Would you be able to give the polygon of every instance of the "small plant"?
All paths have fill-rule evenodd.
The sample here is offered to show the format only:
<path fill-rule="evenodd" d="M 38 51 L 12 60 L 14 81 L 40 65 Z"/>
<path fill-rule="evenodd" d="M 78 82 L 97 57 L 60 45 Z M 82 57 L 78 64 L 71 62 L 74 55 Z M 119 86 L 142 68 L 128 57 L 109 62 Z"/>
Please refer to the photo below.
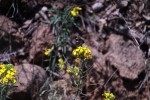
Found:
<path fill-rule="evenodd" d="M 115 95 L 113 93 L 109 92 L 105 92 L 101 95 L 104 97 L 104 100 L 115 100 Z"/>
<path fill-rule="evenodd" d="M 75 63 L 71 65 L 73 66 L 71 67 L 66 70 L 67 72 L 68 73 L 76 76 L 81 75 L 82 77 L 83 73 L 80 73 L 84 71 L 83 68 L 85 66 L 86 62 L 86 60 L 91 59 L 92 59 L 91 51 L 88 47 L 84 46 L 78 46 L 77 48 L 72 51 L 72 55 L 75 57 L 74 62 Z"/>
<path fill-rule="evenodd" d="M 16 82 L 17 81 L 15 75 L 16 75 L 16 71 L 13 66 L 12 64 L 0 64 L 0 100 L 5 100 L 6 98 L 6 97 L 8 91 Z"/>
<path fill-rule="evenodd" d="M 57 70 L 60 69 L 62 70 L 65 64 L 62 63 L 64 63 L 63 60 L 66 60 L 67 63 L 67 60 L 65 59 L 70 59 L 71 57 L 71 53 L 68 48 L 72 46 L 72 42 L 70 36 L 71 35 L 70 33 L 72 28 L 78 25 L 76 24 L 75 20 L 77 16 L 78 14 L 79 16 L 79 10 L 82 10 L 82 8 L 78 7 L 68 7 L 68 6 L 66 7 L 65 8 L 60 10 L 61 9 L 53 9 L 53 8 L 49 10 L 49 14 L 50 13 L 53 15 L 50 18 L 50 23 L 53 27 L 54 31 L 55 29 L 54 33 L 56 37 L 56 38 L 54 42 L 53 47 L 51 49 L 47 49 L 44 51 L 44 55 L 51 57 L 47 60 L 49 63 L 49 70 L 55 71 L 59 71 Z M 76 13 L 76 17 L 71 14 L 75 13 L 74 14 Z"/>
<path fill-rule="evenodd" d="M 50 19 L 52 25 L 54 30 L 55 30 L 54 33 L 56 37 L 56 39 L 51 49 L 46 49 L 44 53 L 44 55 L 48 56 L 50 58 L 47 60 L 49 63 L 47 70 L 50 72 L 54 72 L 56 73 L 63 70 L 64 73 L 68 73 L 69 74 L 71 78 L 70 79 L 72 85 L 75 86 L 75 91 L 74 91 L 77 97 L 82 92 L 81 89 L 83 85 L 83 82 L 82 82 L 86 73 L 85 74 L 86 70 L 85 68 L 86 66 L 87 60 L 92 59 L 91 51 L 88 47 L 84 46 L 82 46 L 82 44 L 75 49 L 74 48 L 76 47 L 72 47 L 71 32 L 74 27 L 78 28 L 77 27 L 78 23 L 77 24 L 76 18 L 78 18 L 78 17 L 80 13 L 79 13 L 82 9 L 82 8 L 78 6 L 76 7 L 67 7 L 63 9 L 59 10 L 57 9 L 53 9 L 49 10 L 52 15 Z M 69 51 L 69 47 L 71 48 Z"/>
<path fill-rule="evenodd" d="M 72 55 L 76 58 L 74 58 L 74 62 L 70 65 L 71 66 L 67 68 L 66 72 L 71 75 L 72 79 L 72 84 L 73 82 L 76 87 L 76 91 L 75 89 L 76 96 L 79 96 L 77 95 L 82 94 L 81 88 L 83 87 L 83 81 L 85 78 L 86 73 L 86 69 L 85 69 L 87 65 L 87 60 L 92 59 L 91 51 L 88 47 L 84 46 L 78 46 L 77 48 L 72 51 Z"/>

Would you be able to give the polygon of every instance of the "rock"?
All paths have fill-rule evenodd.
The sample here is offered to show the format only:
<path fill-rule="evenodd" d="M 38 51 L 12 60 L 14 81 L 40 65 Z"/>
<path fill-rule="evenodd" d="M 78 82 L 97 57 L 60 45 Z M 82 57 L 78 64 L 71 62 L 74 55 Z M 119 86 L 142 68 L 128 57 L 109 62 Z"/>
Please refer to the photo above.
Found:
<path fill-rule="evenodd" d="M 69 84 L 69 82 L 63 79 L 60 80 L 51 82 L 50 81 L 50 85 L 49 82 L 46 86 L 45 84 L 46 87 L 44 87 L 43 91 L 47 91 L 49 92 L 43 92 L 43 94 L 39 97 L 38 96 L 36 100 L 40 100 L 42 99 L 38 99 L 41 98 L 44 100 L 52 100 L 50 99 L 57 100 L 74 100 L 76 97 L 76 100 L 80 100 L 80 97 L 75 94 L 76 93 L 75 90 L 77 90 L 70 85 L 72 84 Z M 52 91 L 49 91 L 50 89 Z"/>
<path fill-rule="evenodd" d="M 101 10 L 102 7 L 103 9 L 103 4 L 100 2 L 98 2 L 92 5 L 92 10 L 95 12 Z"/>
<path fill-rule="evenodd" d="M 144 18 L 149 21 L 150 20 L 150 16 L 146 15 L 143 15 Z"/>
<path fill-rule="evenodd" d="M 144 70 L 145 66 L 145 61 L 146 61 L 143 51 L 138 48 L 137 48 L 131 40 L 127 40 L 125 41 L 122 36 L 112 34 L 109 38 L 107 42 L 106 43 L 108 46 L 109 44 L 109 49 L 107 55 L 106 53 L 106 58 L 111 64 L 112 65 L 117 69 L 118 69 L 120 76 L 125 78 L 133 80 L 139 77 L 137 76 Z"/>
<path fill-rule="evenodd" d="M 48 9 L 45 5 L 44 7 L 42 7 L 41 11 L 45 12 L 49 10 Z"/>
<path fill-rule="evenodd" d="M 9 19 L 8 17 L 0 15 L 0 52 L 1 50 L 0 54 L 1 58 L 0 56 L 0 61 L 2 62 L 7 61 L 11 61 L 9 60 L 13 57 L 11 56 L 10 56 L 11 54 L 9 55 L 8 53 L 12 52 L 10 53 L 12 53 L 13 50 L 14 52 L 13 52 L 14 54 L 15 56 L 16 52 L 15 54 L 14 51 L 15 52 L 19 49 L 23 46 L 23 42 L 22 39 L 20 39 L 17 35 L 16 37 L 17 33 L 17 30 L 18 24 L 15 22 Z M 4 49 L 6 49 L 5 52 L 5 54 L 2 53 L 4 53 Z M 7 57 L 6 54 L 8 54 L 8 55 Z M 4 57 L 1 56 L 3 56 L 4 54 Z"/>
<path fill-rule="evenodd" d="M 15 87 L 14 87 L 8 92 L 8 96 L 12 99 L 10 100 L 31 100 L 31 98 L 35 96 L 38 91 L 40 87 L 45 81 L 47 77 L 45 70 L 43 69 L 39 66 L 26 63 L 27 64 L 23 64 L 15 66 L 15 68 L 17 71 L 17 84 L 16 82 Z"/>
<path fill-rule="evenodd" d="M 0 15 L 0 30 L 6 31 L 4 32 L 7 34 L 9 34 L 7 33 L 12 34 L 17 32 L 17 27 L 18 27 L 17 23 L 11 20 L 5 16 Z M 0 35 L 1 35 L 1 34 L 0 33 Z"/>
<path fill-rule="evenodd" d="M 122 7 L 126 7 L 128 5 L 128 1 L 126 0 L 121 0 L 120 3 L 121 8 Z"/>
<path fill-rule="evenodd" d="M 44 49 L 46 49 L 45 47 L 51 46 L 53 42 L 54 39 L 53 34 L 49 33 L 51 32 L 50 26 L 48 24 L 40 23 L 38 27 L 36 29 L 32 34 L 32 38 L 29 52 L 29 61 L 33 61 L 33 59 L 35 63 L 37 63 L 41 61 L 42 61 L 42 57 Z"/>
<path fill-rule="evenodd" d="M 102 0 L 98 0 L 97 2 L 92 5 L 92 10 L 95 12 L 101 10 L 101 7 L 102 9 L 104 5 L 102 4 L 106 1 Z"/>

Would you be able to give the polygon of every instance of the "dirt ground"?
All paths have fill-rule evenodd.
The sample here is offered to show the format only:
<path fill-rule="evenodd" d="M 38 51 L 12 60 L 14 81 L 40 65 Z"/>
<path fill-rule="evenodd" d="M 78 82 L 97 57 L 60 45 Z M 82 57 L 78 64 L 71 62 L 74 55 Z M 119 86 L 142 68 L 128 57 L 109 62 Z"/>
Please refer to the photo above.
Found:
<path fill-rule="evenodd" d="M 82 6 L 83 10 L 82 15 L 81 26 L 78 30 L 74 29 L 74 33 L 71 37 L 73 41 L 77 36 L 81 37 L 83 42 L 82 44 L 87 46 L 91 49 L 93 58 L 89 63 L 90 70 L 86 76 L 83 87 L 81 90 L 85 94 L 83 97 L 82 93 L 78 98 L 78 100 L 102 100 L 102 96 L 101 94 L 105 91 L 113 91 L 116 97 L 116 100 L 150 100 L 149 81 L 150 51 L 149 47 L 150 45 L 150 0 L 63 0 L 65 1 L 57 0 L 4 0 L 0 0 L 0 63 L 12 62 L 15 66 L 23 63 L 27 63 L 34 64 L 40 66 L 44 68 L 43 61 L 43 51 L 47 48 L 51 47 L 55 38 L 52 26 L 48 24 L 50 15 L 48 12 L 43 10 L 43 6 L 49 9 L 54 8 L 59 9 L 63 9 L 65 6 L 74 4 Z M 62 87 L 67 85 L 63 79 L 57 79 L 52 83 L 52 87 L 53 86 L 57 85 L 57 81 L 62 82 Z M 62 100 L 73 100 L 69 96 L 74 95 L 70 92 L 72 89 L 68 90 L 70 95 Z M 28 98 L 35 93 L 24 95 Z M 21 100 L 14 96 L 15 100 Z"/>

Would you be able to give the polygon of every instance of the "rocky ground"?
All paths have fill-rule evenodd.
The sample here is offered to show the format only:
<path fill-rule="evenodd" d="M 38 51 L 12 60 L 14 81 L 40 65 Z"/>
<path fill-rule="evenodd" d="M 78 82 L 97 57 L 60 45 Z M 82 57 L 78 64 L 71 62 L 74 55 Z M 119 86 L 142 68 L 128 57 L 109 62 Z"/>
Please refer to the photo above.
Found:
<path fill-rule="evenodd" d="M 52 83 L 46 83 L 46 80 L 49 76 L 45 69 L 45 63 L 43 63 L 44 56 L 43 53 L 44 50 L 52 45 L 55 38 L 55 34 L 53 34 L 53 26 L 49 24 L 49 18 L 51 15 L 47 9 L 55 8 L 58 9 L 62 9 L 66 6 L 74 4 L 81 6 L 83 8 L 81 20 L 82 26 L 77 30 L 75 29 L 72 36 L 72 41 L 78 36 L 82 37 L 83 44 L 88 46 L 92 52 L 93 58 L 89 65 L 90 65 L 90 70 L 86 76 L 86 80 L 84 80 L 84 84 L 81 90 L 85 95 L 81 95 L 77 97 L 77 100 L 102 100 L 102 93 L 105 91 L 110 91 L 114 93 L 116 97 L 116 100 L 150 100 L 149 81 L 149 63 L 150 49 L 149 51 L 150 41 L 150 0 L 63 0 L 65 1 L 57 0 L 0 0 L 0 62 L 5 63 L 9 62 L 14 64 L 17 70 L 18 74 L 18 82 L 13 89 L 8 92 L 9 96 L 14 100 L 39 100 L 42 89 L 47 87 L 42 84 L 49 84 L 53 90 L 57 86 L 62 89 L 66 89 L 66 96 L 62 96 L 63 100 L 73 100 L 73 92 L 74 87 L 69 85 L 64 79 L 69 77 L 65 74 L 61 76 L 65 78 L 56 78 Z M 46 94 L 41 98 L 45 98 L 42 100 L 48 100 Z M 60 81 L 61 85 L 57 83 Z M 60 96 L 60 93 L 56 94 Z"/>

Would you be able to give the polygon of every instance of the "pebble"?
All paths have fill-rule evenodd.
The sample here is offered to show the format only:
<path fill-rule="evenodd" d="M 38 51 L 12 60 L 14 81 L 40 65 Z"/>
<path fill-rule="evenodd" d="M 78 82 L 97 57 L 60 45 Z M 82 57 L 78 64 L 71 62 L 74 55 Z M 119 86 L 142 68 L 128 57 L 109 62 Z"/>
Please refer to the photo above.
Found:
<path fill-rule="evenodd" d="M 97 11 L 101 10 L 102 7 L 103 9 L 103 4 L 104 3 L 98 2 L 92 5 L 92 9 L 94 12 Z"/>
<path fill-rule="evenodd" d="M 126 7 L 128 5 L 128 1 L 124 0 L 121 0 L 120 3 L 120 4 L 122 7 Z"/>
<path fill-rule="evenodd" d="M 41 11 L 45 12 L 48 11 L 48 8 L 44 6 L 45 7 L 42 7 Z"/>

